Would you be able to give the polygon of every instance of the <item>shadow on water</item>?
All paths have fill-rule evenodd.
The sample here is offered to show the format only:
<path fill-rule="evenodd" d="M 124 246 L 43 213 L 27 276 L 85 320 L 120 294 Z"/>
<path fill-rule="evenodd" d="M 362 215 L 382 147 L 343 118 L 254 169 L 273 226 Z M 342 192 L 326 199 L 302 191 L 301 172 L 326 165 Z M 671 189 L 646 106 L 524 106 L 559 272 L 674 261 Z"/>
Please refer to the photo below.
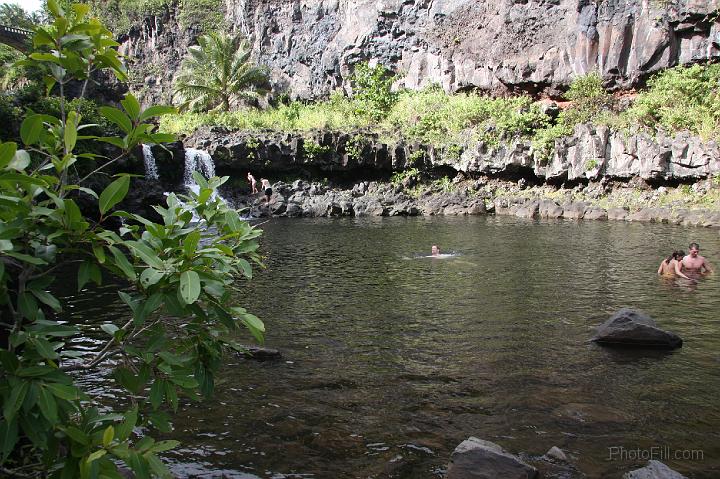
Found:
<path fill-rule="evenodd" d="M 540 456 L 553 445 L 560 446 L 589 477 L 615 477 L 647 461 L 629 458 L 609 460 L 609 448 L 643 449 L 662 445 L 674 450 L 703 450 L 704 460 L 665 459 L 665 463 L 694 479 L 720 476 L 720 392 L 718 318 L 720 284 L 715 276 L 691 285 L 657 280 L 654 273 L 661 258 L 692 241 L 699 241 L 712 263 L 720 265 L 720 240 L 717 231 L 613 222 L 538 221 L 489 217 L 485 218 L 401 218 L 326 220 L 274 220 L 264 226 L 263 247 L 268 256 L 267 268 L 244 286 L 238 301 L 266 321 L 268 346 L 284 352 L 281 361 L 257 363 L 230 356 L 220 378 L 215 399 L 203 404 L 183 403 L 172 436 L 182 441 L 183 449 L 170 453 L 174 473 L 181 477 L 333 477 L 441 477 L 454 446 L 471 435 L 497 442 L 510 451 Z M 613 311 L 626 306 L 643 310 L 684 339 L 683 349 L 672 353 L 605 349 L 586 341 Z M 73 313 L 79 321 L 94 322 L 113 314 L 114 291 L 101 291 L 90 304 L 76 304 Z M 459 255 L 448 259 L 414 258 L 427 253 L 433 243 Z M 112 389 L 106 378 L 94 378 L 98 389 Z"/>

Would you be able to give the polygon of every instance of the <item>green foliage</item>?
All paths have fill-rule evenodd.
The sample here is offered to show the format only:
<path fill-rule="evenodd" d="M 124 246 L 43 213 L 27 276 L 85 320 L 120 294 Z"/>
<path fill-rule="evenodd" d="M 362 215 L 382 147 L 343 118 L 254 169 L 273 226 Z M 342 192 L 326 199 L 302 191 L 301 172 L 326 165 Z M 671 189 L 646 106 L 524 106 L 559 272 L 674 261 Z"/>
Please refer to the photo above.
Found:
<path fill-rule="evenodd" d="M 254 65 L 250 59 L 251 50 L 245 39 L 240 35 L 232 36 L 222 33 L 213 32 L 198 38 L 199 45 L 191 47 L 181 66 L 181 71 L 174 86 L 176 98 L 181 104 L 181 108 L 193 111 L 216 109 L 226 112 L 240 100 L 253 99 L 267 92 L 268 75 L 266 69 Z"/>
<path fill-rule="evenodd" d="M 433 180 L 432 187 L 436 190 L 445 193 L 451 192 L 453 189 L 453 185 L 452 181 L 449 177 L 445 176 L 434 181 Z"/>
<path fill-rule="evenodd" d="M 415 168 L 412 168 L 394 173 L 391 178 L 391 183 L 396 185 L 404 184 L 408 180 L 412 178 L 418 178 L 420 173 L 419 169 Z"/>
<path fill-rule="evenodd" d="M 212 193 L 228 178 L 207 178 L 194 174 L 200 191 L 184 196 L 168 195 L 166 207 L 155 207 L 161 219 L 158 223 L 118 209 L 131 187 L 131 176 L 119 174 L 101 191 L 91 190 L 88 180 L 130 154 L 141 143 L 161 143 L 173 140 L 173 136 L 156 132 L 150 120 L 175 110 L 157 105 L 143 110 L 134 96 L 127 94 L 119 108 L 101 106 L 98 113 L 120 131 L 119 136 L 90 136 L 83 115 L 61 94 L 58 114 L 27 113 L 20 128 L 21 143 L 0 141 L 0 309 L 2 313 L 0 355 L 0 465 L 4 474 L 15 475 L 15 469 L 22 467 L 21 477 L 118 478 L 117 464 L 124 463 L 138 478 L 172 476 L 158 455 L 177 446 L 177 441 L 156 441 L 150 434 L 170 431 L 168 410 L 177 411 L 180 394 L 194 399 L 211 394 L 224 349 L 240 349 L 233 337 L 241 327 L 262 342 L 264 323 L 231 301 L 239 276 L 251 278 L 259 233 Z M 29 61 L 47 69 L 47 84 L 62 84 L 84 75 L 90 60 L 124 78 L 124 73 L 100 23 L 85 20 L 85 7 L 75 5 L 73 18 L 67 17 L 54 0 L 47 0 L 53 23 L 38 29 Z M 128 286 L 117 294 L 127 306 L 127 316 L 99 326 L 94 334 L 105 337 L 105 345 L 90 357 L 68 338 L 82 334 L 74 324 L 59 320 L 64 300 L 53 292 L 57 283 L 68 279 L 54 276 L 59 271 L 76 271 L 78 295 L 91 283 L 99 284 L 111 278 Z M 112 378 L 125 394 L 127 409 L 115 412 L 87 393 L 71 371 L 87 371 L 100 367 L 113 367 Z M 104 160 L 91 153 L 80 153 L 84 144 L 109 144 L 118 156 Z M 96 202 L 94 215 L 84 217 L 77 200 L 79 195 Z M 83 177 L 76 175 L 76 166 L 98 163 L 98 167 Z M 108 223 L 121 217 L 125 221 L 117 232 Z M 90 103 L 77 103 L 78 108 L 93 109 Z M 111 366 L 106 363 L 111 358 L 119 358 Z"/>
<path fill-rule="evenodd" d="M 572 135 L 575 126 L 584 123 L 598 122 L 609 112 L 611 105 L 611 97 L 606 91 L 603 86 L 601 77 L 597 72 L 575 78 L 569 88 L 566 98 L 573 103 L 560 113 L 555 124 L 538 130 L 533 137 L 533 146 L 539 156 L 539 161 L 543 164 L 548 162 L 554 150 L 556 140 L 565 136 Z"/>
<path fill-rule="evenodd" d="M 428 88 L 418 92 L 403 92 L 383 125 L 408 137 L 426 143 L 439 145 L 460 144 L 464 143 L 468 132 L 473 132 L 476 139 L 492 146 L 499 144 L 502 140 L 530 135 L 535 129 L 546 125 L 547 119 L 529 97 L 524 96 L 505 99 L 497 99 L 466 93 L 448 95 L 439 88 Z"/>
<path fill-rule="evenodd" d="M 392 92 L 391 88 L 395 77 L 383 65 L 377 65 L 372 68 L 366 62 L 356 65 L 351 81 L 355 103 L 356 113 L 361 116 L 368 116 L 374 121 L 378 121 L 384 118 L 397 100 L 397 94 Z"/>
<path fill-rule="evenodd" d="M 585 162 L 585 170 L 592 170 L 598 167 L 598 163 L 597 159 L 591 159 Z"/>
<path fill-rule="evenodd" d="M 125 33 L 129 31 L 132 26 L 139 23 L 147 16 L 160 15 L 177 4 L 178 9 L 178 19 L 181 27 L 186 28 L 197 26 L 203 32 L 209 32 L 215 30 L 223 30 L 226 26 L 224 20 L 224 2 L 220 0 L 89 0 L 95 14 L 114 31 Z"/>
<path fill-rule="evenodd" d="M 323 146 L 311 140 L 308 139 L 303 142 L 303 155 L 307 158 L 312 160 L 320 158 L 325 155 L 329 153 L 331 150 L 329 146 Z"/>
<path fill-rule="evenodd" d="M 350 159 L 357 160 L 361 159 L 362 153 L 364 149 L 365 145 L 365 141 L 363 135 L 359 134 L 356 134 L 347 141 L 345 147 L 345 152 Z"/>
<path fill-rule="evenodd" d="M 133 25 L 138 23 L 143 20 L 146 16 L 155 15 L 160 15 L 173 4 L 173 0 L 89 0 L 93 14 L 100 18 L 110 29 L 119 33 L 127 33 Z"/>
<path fill-rule="evenodd" d="M 181 26 L 187 28 L 194 25 L 198 26 L 202 32 L 223 31 L 227 26 L 225 22 L 224 3 L 222 0 L 182 0 L 180 6 L 180 11 L 178 17 Z"/>
<path fill-rule="evenodd" d="M 639 94 L 631 108 L 624 115 L 629 125 L 639 125 L 652 130 L 661 129 L 671 132 L 686 130 L 706 138 L 717 138 L 720 131 L 720 64 L 681 66 L 661 72 L 648 81 L 648 88 Z"/>

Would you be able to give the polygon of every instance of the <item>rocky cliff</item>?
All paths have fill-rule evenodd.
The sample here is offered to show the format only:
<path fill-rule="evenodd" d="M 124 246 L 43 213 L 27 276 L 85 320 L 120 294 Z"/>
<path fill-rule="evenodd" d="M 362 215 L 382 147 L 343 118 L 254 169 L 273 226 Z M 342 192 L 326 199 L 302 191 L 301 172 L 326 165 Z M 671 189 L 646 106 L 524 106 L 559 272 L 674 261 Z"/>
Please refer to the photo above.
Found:
<path fill-rule="evenodd" d="M 679 64 L 720 59 L 720 0 L 257 0 L 226 0 L 225 6 L 228 22 L 234 30 L 243 32 L 251 39 L 257 61 L 270 67 L 276 91 L 303 98 L 324 97 L 337 88 L 349 88 L 348 79 L 358 61 L 378 62 L 398 73 L 397 87 L 417 88 L 437 82 L 448 91 L 478 89 L 500 94 L 520 91 L 535 94 L 557 94 L 577 75 L 598 69 L 611 87 L 628 88 L 638 85 L 652 72 Z M 140 74 L 135 77 L 136 88 L 142 88 L 149 101 L 166 100 L 172 80 L 183 54 L 199 32 L 195 29 L 182 29 L 177 21 L 177 7 L 170 7 L 161 15 L 147 18 L 122 38 L 122 51 L 132 58 Z"/>
<path fill-rule="evenodd" d="M 460 173 L 468 177 L 524 177 L 552 183 L 594 181 L 602 178 L 625 181 L 636 177 L 655 184 L 696 181 L 720 175 L 720 146 L 714 141 L 704 142 L 699 138 L 683 133 L 674 136 L 638 134 L 630 135 L 591 125 L 579 125 L 572 136 L 557 140 L 552 158 L 543 158 L 535 152 L 529 140 L 516 140 L 510 143 L 492 147 L 479 143 L 442 149 L 429 145 L 399 141 L 392 144 L 385 143 L 377 135 L 359 131 L 350 133 L 319 131 L 307 134 L 266 131 L 260 132 L 230 131 L 217 127 L 200 129 L 184 141 L 185 146 L 206 150 L 211 154 L 219 169 L 242 177 L 246 169 L 265 172 L 273 176 L 295 174 L 310 178 L 331 177 L 364 180 L 388 177 L 394 172 L 413 168 L 448 175 Z"/>

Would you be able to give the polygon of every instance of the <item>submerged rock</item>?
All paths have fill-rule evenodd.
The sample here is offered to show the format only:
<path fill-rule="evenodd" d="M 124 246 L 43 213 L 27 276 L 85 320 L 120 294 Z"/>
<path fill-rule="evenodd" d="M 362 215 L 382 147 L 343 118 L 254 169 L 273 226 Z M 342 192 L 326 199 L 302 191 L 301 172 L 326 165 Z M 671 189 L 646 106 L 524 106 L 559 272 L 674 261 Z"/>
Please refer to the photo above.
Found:
<path fill-rule="evenodd" d="M 598 327 L 597 334 L 591 340 L 603 345 L 613 346 L 646 347 L 674 349 L 682 346 L 682 339 L 673 333 L 660 329 L 652 318 L 642 313 L 631 309 L 623 308 L 610 317 L 605 323 Z"/>
<path fill-rule="evenodd" d="M 623 479 L 687 479 L 686 477 L 670 468 L 661 462 L 654 460 L 650 460 L 647 466 L 627 473 L 623 477 Z"/>
<path fill-rule="evenodd" d="M 281 352 L 275 349 L 255 346 L 245 346 L 243 354 L 246 358 L 258 360 L 262 361 L 267 360 L 278 359 L 282 357 Z"/>
<path fill-rule="evenodd" d="M 500 446 L 492 442 L 472 437 L 457 446 L 452 455 L 445 479 L 494 479 L 498 478 L 509 479 L 534 479 L 538 477 L 538 470 L 527 464 L 517 457 L 507 452 Z"/>

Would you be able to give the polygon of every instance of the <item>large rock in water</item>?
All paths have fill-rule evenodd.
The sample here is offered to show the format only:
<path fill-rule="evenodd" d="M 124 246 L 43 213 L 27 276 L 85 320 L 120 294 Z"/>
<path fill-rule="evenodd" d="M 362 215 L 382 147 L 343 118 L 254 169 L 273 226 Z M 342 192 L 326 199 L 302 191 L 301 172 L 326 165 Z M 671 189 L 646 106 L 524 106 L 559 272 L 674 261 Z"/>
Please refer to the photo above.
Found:
<path fill-rule="evenodd" d="M 623 308 L 617 312 L 598 328 L 596 336 L 591 340 L 603 345 L 618 346 L 647 347 L 674 349 L 682 346 L 682 339 L 673 333 L 660 329 L 652 318 L 642 313 L 631 309 Z"/>
<path fill-rule="evenodd" d="M 515 456 L 507 452 L 500 446 L 494 443 L 473 437 L 471 437 L 457 446 L 453 452 L 445 479 L 495 479 L 499 478 L 508 479 L 534 479 L 538 477 L 538 471 Z"/>
<path fill-rule="evenodd" d="M 646 467 L 629 472 L 624 475 L 622 479 L 687 479 L 686 477 L 675 471 L 659 461 L 651 460 Z"/>

